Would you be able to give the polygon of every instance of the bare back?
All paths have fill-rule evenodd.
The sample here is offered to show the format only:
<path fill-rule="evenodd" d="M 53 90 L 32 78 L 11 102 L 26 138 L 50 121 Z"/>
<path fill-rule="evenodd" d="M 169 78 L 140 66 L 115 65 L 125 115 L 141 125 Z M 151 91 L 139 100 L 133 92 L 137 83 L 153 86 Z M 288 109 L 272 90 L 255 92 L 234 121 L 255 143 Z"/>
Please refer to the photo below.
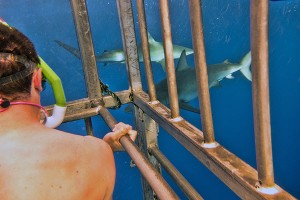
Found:
<path fill-rule="evenodd" d="M 115 168 L 112 150 L 104 141 L 95 138 L 78 136 L 50 129 L 38 125 L 19 130 L 14 130 L 0 135 L 0 194 L 1 200 L 31 200 L 35 199 L 52 200 L 79 200 L 110 199 L 113 191 L 115 176 Z"/>

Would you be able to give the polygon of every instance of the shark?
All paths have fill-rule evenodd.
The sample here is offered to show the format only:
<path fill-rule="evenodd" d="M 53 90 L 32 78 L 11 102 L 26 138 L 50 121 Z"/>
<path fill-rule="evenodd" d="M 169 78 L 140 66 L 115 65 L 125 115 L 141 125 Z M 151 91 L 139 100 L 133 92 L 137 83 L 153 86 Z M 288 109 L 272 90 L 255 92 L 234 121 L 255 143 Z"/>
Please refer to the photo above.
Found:
<path fill-rule="evenodd" d="M 165 61 L 163 44 L 162 42 L 158 42 L 153 38 L 149 32 L 148 33 L 148 38 L 150 54 L 150 61 L 160 63 L 164 71 L 165 71 Z M 104 65 L 106 65 L 110 63 L 124 63 L 125 61 L 125 55 L 123 49 L 117 49 L 108 51 L 106 50 L 102 53 L 96 56 L 96 61 L 99 62 L 104 63 Z M 180 56 L 182 51 L 185 51 L 187 56 L 194 53 L 193 49 L 191 49 L 187 47 L 182 46 L 173 44 L 173 53 L 174 59 L 178 59 Z M 77 49 L 58 40 L 54 40 L 57 44 L 65 49 L 74 55 L 78 58 L 80 58 L 80 51 Z M 138 43 L 138 54 L 139 62 L 143 62 L 142 48 L 140 43 L 139 45 Z"/>
<path fill-rule="evenodd" d="M 182 52 L 177 65 L 175 73 L 176 73 L 177 90 L 178 94 L 179 106 L 182 109 L 190 111 L 196 113 L 200 113 L 199 108 L 192 107 L 189 103 L 190 101 L 198 97 L 198 92 L 197 85 L 195 68 L 188 65 L 186 58 L 186 54 L 185 50 Z M 252 77 L 250 69 L 251 61 L 251 50 L 237 63 L 232 63 L 227 60 L 221 63 L 213 64 L 207 66 L 208 78 L 208 83 L 210 88 L 216 86 L 220 86 L 220 82 L 225 78 L 231 79 L 235 78 L 231 75 L 235 72 L 239 71 L 250 81 L 252 81 Z M 157 99 L 164 105 L 168 105 L 169 103 L 167 80 L 168 79 L 164 79 L 155 85 L 157 95 Z"/>

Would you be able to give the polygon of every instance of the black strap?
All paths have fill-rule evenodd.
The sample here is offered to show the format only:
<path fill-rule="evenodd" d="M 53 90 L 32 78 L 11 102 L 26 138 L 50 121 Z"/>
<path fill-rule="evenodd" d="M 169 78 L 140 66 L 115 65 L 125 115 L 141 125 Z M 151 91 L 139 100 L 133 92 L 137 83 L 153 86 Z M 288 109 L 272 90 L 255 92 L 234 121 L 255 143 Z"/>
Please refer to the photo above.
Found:
<path fill-rule="evenodd" d="M 35 63 L 21 56 L 12 54 L 10 53 L 0 53 L 0 63 L 2 59 L 3 60 L 13 60 L 16 62 L 22 63 L 25 67 L 25 69 L 23 70 L 8 76 L 2 77 L 0 79 L 0 85 L 4 86 L 5 85 L 13 82 L 17 80 L 22 79 L 28 76 L 33 73 L 34 69 L 38 66 Z"/>

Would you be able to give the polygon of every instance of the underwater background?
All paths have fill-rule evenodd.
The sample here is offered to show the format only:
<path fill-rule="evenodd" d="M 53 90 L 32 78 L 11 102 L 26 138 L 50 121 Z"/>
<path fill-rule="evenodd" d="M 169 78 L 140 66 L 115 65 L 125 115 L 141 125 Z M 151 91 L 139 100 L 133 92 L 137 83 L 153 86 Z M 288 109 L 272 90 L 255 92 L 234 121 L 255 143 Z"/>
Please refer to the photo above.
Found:
<path fill-rule="evenodd" d="M 299 170 L 300 164 L 300 46 L 300 0 L 287 1 L 269 1 L 269 61 L 272 140 L 275 182 L 297 198 L 300 198 L 300 190 L 299 186 L 300 174 Z M 85 81 L 80 60 L 58 45 L 53 40 L 59 40 L 78 49 L 77 41 L 70 4 L 68 0 L 12 0 L 0 0 L 0 17 L 21 31 L 32 40 L 39 54 L 61 78 L 68 101 L 79 99 L 86 97 Z M 252 87 L 251 82 L 244 78 L 239 71 L 233 74 L 236 79 L 228 79 L 221 81 L 221 87 L 210 89 L 216 141 L 222 145 L 256 169 L 252 103 Z M 232 62 L 238 62 L 250 49 L 250 0 L 202 0 L 202 8 L 207 64 L 221 63 L 228 58 Z M 159 138 L 159 148 L 189 181 L 205 199 L 240 199 L 236 195 L 190 154 L 174 139 L 160 127 Z M 116 0 L 88 0 L 87 3 L 95 50 L 97 55 L 104 51 L 122 48 L 122 42 Z M 142 190 L 140 176 L 138 169 L 130 166 L 130 159 L 126 152 L 115 153 L 117 176 L 113 199 L 142 199 Z M 192 48 L 192 43 L 188 0 L 169 0 L 173 44 Z M 113 91 L 129 89 L 125 64 L 118 63 L 105 65 L 98 63 L 98 69 L 101 80 Z M 162 42 L 161 27 L 158 1 L 145 0 L 145 5 L 148 30 L 156 41 Z M 77 134 L 86 135 L 84 120 L 62 124 L 58 129 Z M 109 129 L 100 117 L 92 117 L 94 134 L 101 139 Z M 133 117 L 131 113 L 124 112 L 125 105 L 118 110 L 111 111 L 118 121 L 122 121 L 134 125 Z M 182 110 L 181 115 L 192 124 L 201 129 L 200 115 Z M 55 103 L 50 84 L 42 94 L 42 105 L 50 105 Z M 155 83 L 165 78 L 165 73 L 159 64 L 152 63 Z M 163 170 L 164 176 L 182 200 L 187 198 L 184 195 Z M 135 26 L 137 33 L 137 42 L 140 43 L 137 19 L 136 1 L 132 1 L 134 10 Z M 144 90 L 147 89 L 143 64 L 141 68 Z M 194 66 L 193 55 L 188 55 L 188 65 Z M 194 106 L 198 106 L 198 99 L 189 102 Z"/>

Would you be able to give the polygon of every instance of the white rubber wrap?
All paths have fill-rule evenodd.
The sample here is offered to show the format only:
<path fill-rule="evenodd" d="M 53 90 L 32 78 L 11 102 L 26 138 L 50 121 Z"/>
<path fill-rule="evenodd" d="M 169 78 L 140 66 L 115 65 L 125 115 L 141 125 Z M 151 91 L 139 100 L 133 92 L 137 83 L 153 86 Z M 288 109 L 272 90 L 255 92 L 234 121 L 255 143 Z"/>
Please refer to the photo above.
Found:
<path fill-rule="evenodd" d="M 54 105 L 52 116 L 46 118 L 46 121 L 45 126 L 51 128 L 55 128 L 61 124 L 63 122 L 66 111 L 66 107 L 62 107 L 57 105 Z"/>

